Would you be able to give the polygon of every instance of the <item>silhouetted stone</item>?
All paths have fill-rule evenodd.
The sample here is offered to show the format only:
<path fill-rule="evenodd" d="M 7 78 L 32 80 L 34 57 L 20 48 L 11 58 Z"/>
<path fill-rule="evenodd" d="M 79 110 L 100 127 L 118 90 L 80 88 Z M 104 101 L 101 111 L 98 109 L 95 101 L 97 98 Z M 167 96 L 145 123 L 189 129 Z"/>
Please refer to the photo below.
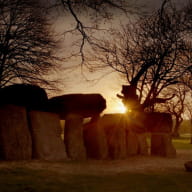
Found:
<path fill-rule="evenodd" d="M 144 124 L 148 131 L 152 133 L 171 133 L 172 129 L 172 125 L 173 125 L 171 114 L 167 113 L 153 112 L 149 113 L 144 113 L 145 117 L 145 119 Z"/>
<path fill-rule="evenodd" d="M 105 159 L 108 157 L 108 153 L 107 142 L 106 137 L 104 131 L 100 125 L 99 124 L 99 119 L 98 121 L 90 122 L 84 125 L 84 131 L 83 131 L 85 147 L 86 149 L 87 155 L 89 158 L 100 159 Z"/>
<path fill-rule="evenodd" d="M 104 98 L 99 94 L 68 94 L 70 95 L 65 95 L 54 97 L 50 99 L 49 98 L 48 110 L 59 114 L 61 119 L 66 119 L 66 116 L 69 114 L 77 114 L 83 117 L 86 117 L 99 116 L 99 115 L 106 107 L 106 102 Z"/>
<path fill-rule="evenodd" d="M 189 161 L 184 164 L 186 171 L 191 172 L 192 172 L 192 161 Z"/>
<path fill-rule="evenodd" d="M 121 159 L 126 157 L 126 139 L 125 122 L 125 118 L 123 114 L 105 114 L 100 120 L 100 122 L 99 122 L 102 129 L 104 129 L 107 141 L 109 157 L 113 159 Z"/>
<path fill-rule="evenodd" d="M 127 156 L 137 155 L 139 151 L 139 146 L 137 134 L 134 132 L 128 131 L 127 133 L 126 144 L 127 152 Z"/>
<path fill-rule="evenodd" d="M 32 147 L 31 136 L 28 128 L 28 124 L 27 120 L 26 111 L 24 107 L 15 106 L 11 105 L 4 105 L 4 106 L 0 108 L 0 158 L 4 159 L 5 160 L 30 160 L 32 156 Z"/>
<path fill-rule="evenodd" d="M 39 86 L 27 84 L 14 84 L 0 89 L 0 105 L 11 104 L 19 106 L 23 106 L 30 110 L 44 110 L 48 100 L 47 95 L 44 89 L 39 87 Z"/>
<path fill-rule="evenodd" d="M 166 157 L 175 157 L 176 155 L 176 151 L 172 143 L 171 135 L 169 134 L 156 133 L 151 135 L 151 155 L 163 156 Z"/>
<path fill-rule="evenodd" d="M 30 127 L 32 135 L 33 147 L 33 158 L 47 160 L 63 160 L 67 159 L 67 157 L 64 144 L 61 138 L 61 131 L 60 120 L 57 114 L 50 113 L 46 112 L 35 111 L 31 111 L 29 114 L 30 122 Z"/>
<path fill-rule="evenodd" d="M 146 134 L 137 134 L 138 142 L 138 146 L 139 150 L 138 148 L 138 154 L 141 155 L 148 155 L 148 149 L 147 138 Z"/>
<path fill-rule="evenodd" d="M 71 114 L 66 117 L 64 133 L 64 142 L 66 147 L 66 151 L 69 158 L 76 160 L 82 160 L 86 159 L 86 152 L 83 140 L 83 118 L 80 116 L 75 114 Z"/>

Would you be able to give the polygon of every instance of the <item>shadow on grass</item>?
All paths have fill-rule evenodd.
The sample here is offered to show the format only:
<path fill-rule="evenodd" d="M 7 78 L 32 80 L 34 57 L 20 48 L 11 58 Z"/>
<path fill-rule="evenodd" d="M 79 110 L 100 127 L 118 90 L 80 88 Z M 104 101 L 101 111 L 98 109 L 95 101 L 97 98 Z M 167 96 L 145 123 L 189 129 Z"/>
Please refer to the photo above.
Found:
<path fill-rule="evenodd" d="M 20 168 L 8 169 L 2 168 L 4 169 L 0 169 L 0 191 L 3 192 L 155 192 L 191 192 L 192 188 L 192 174 L 184 172 L 179 174 L 151 174 L 141 174 L 123 173 L 112 175 L 97 176 L 89 175 L 69 175 L 59 174 L 55 172 L 49 171 L 34 170 L 30 169 Z"/>

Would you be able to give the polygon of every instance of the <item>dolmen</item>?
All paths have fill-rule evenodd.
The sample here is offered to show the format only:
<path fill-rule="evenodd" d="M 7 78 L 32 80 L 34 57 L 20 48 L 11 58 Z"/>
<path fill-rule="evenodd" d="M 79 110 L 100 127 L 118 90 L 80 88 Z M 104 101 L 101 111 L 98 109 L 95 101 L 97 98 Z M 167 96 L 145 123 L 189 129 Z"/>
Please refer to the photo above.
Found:
<path fill-rule="evenodd" d="M 90 143 L 88 143 L 88 137 L 92 136 L 92 140 L 94 137 L 94 135 L 90 135 L 91 130 L 90 125 L 88 131 L 84 131 L 84 127 L 83 122 L 84 118 L 90 117 L 92 122 L 96 122 L 99 117 L 101 112 L 106 108 L 106 100 L 99 94 L 71 94 L 67 95 L 64 95 L 51 98 L 48 102 L 48 111 L 58 114 L 61 119 L 65 120 L 64 137 L 64 141 L 66 148 L 67 155 L 71 159 L 77 160 L 81 160 L 86 159 L 89 155 Z M 95 125 L 94 130 L 98 129 Z M 95 136 L 96 138 L 99 135 Z"/>
<path fill-rule="evenodd" d="M 145 125 L 147 130 L 151 135 L 151 155 L 167 157 L 175 157 L 176 155 L 176 150 L 173 145 L 172 142 L 172 128 L 173 124 L 171 115 L 168 113 L 154 112 L 150 112 L 152 113 L 146 113 L 145 116 L 144 125 Z"/>
<path fill-rule="evenodd" d="M 48 100 L 45 90 L 40 87 L 35 85 L 23 84 L 14 84 L 16 85 L 11 85 L 4 88 L 0 89 L 0 158 L 3 160 L 28 160 L 34 158 L 34 159 L 53 160 L 62 160 L 67 159 L 64 145 L 58 132 L 60 128 L 60 120 L 57 114 L 50 113 L 45 111 Z"/>
<path fill-rule="evenodd" d="M 108 114 L 100 115 L 106 107 L 106 101 L 101 94 L 71 94 L 54 97 L 49 99 L 44 89 L 36 85 L 22 84 L 15 84 L 0 89 L 0 159 L 5 160 L 25 160 L 36 159 L 54 161 L 60 161 L 69 159 L 74 160 L 84 160 L 88 158 L 97 159 L 124 159 L 133 155 L 149 155 L 149 147 L 147 141 L 147 136 L 150 132 L 151 138 L 151 143 L 150 150 L 151 155 L 167 157 L 174 157 L 176 153 L 171 141 L 171 137 L 172 119 L 170 114 L 162 113 L 143 113 L 137 121 L 132 113 L 122 114 Z M 64 133 L 64 139 L 61 138 L 61 127 L 60 120 L 65 120 Z M 91 120 L 85 122 L 87 118 Z"/>
<path fill-rule="evenodd" d="M 0 158 L 4 160 L 24 160 L 34 158 L 34 159 L 53 160 L 64 160 L 68 158 L 80 160 L 87 158 L 87 149 L 85 145 L 83 133 L 84 127 L 83 123 L 85 117 L 89 117 L 93 120 L 98 118 L 100 114 L 106 107 L 106 100 L 99 94 L 76 94 L 64 95 L 48 99 L 47 95 L 44 89 L 36 85 L 22 84 L 14 84 L 1 89 L 0 90 Z M 61 139 L 61 129 L 60 120 L 65 119 L 64 143 Z"/>

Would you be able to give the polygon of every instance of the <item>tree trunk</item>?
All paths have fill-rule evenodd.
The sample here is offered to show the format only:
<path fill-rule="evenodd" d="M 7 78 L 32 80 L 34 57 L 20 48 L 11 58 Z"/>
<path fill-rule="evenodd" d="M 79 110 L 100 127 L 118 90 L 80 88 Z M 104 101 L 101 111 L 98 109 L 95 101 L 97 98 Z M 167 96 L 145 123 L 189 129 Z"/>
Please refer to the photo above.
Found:
<path fill-rule="evenodd" d="M 191 120 L 191 137 L 190 144 L 192 144 L 192 117 Z"/>
<path fill-rule="evenodd" d="M 172 136 L 176 138 L 179 138 L 180 137 L 179 130 L 181 124 L 183 120 L 178 120 L 180 119 L 176 118 L 176 122 L 174 127 L 173 130 Z"/>

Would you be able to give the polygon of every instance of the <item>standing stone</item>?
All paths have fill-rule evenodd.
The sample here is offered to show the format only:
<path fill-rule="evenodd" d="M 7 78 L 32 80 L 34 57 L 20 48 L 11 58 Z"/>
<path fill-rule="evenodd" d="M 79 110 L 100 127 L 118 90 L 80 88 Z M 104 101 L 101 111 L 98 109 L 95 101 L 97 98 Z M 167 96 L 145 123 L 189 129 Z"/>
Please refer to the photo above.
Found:
<path fill-rule="evenodd" d="M 127 131 L 126 143 L 127 151 L 127 156 L 137 155 L 139 150 L 139 147 L 137 134 L 131 131 Z"/>
<path fill-rule="evenodd" d="M 186 171 L 191 172 L 192 172 L 192 161 L 188 161 L 184 163 L 184 164 Z"/>
<path fill-rule="evenodd" d="M 137 135 L 138 139 L 138 144 L 139 148 L 138 146 L 139 150 L 138 151 L 139 155 L 148 155 L 148 147 L 146 134 L 139 134 Z"/>
<path fill-rule="evenodd" d="M 29 113 L 30 123 L 30 127 L 32 135 L 33 147 L 33 158 L 47 160 L 63 160 L 67 159 L 64 143 L 62 142 L 61 135 L 61 131 L 60 120 L 58 116 L 58 115 L 52 113 L 36 111 L 32 111 L 30 112 Z"/>
<path fill-rule="evenodd" d="M 167 113 L 155 112 L 152 112 L 148 113 L 144 113 L 144 124 L 148 131 L 152 133 L 164 133 L 171 134 L 173 125 L 172 117 L 171 114 Z"/>
<path fill-rule="evenodd" d="M 107 141 L 109 157 L 113 159 L 121 159 L 126 158 L 126 138 L 125 121 L 124 117 L 125 118 L 123 114 L 105 114 L 100 120 L 100 125 L 102 129 L 104 129 Z"/>
<path fill-rule="evenodd" d="M 30 160 L 32 156 L 32 147 L 31 136 L 28 127 L 26 112 L 25 108 L 23 107 L 16 106 L 12 105 L 5 105 L 0 108 L 0 157 L 4 160 Z"/>
<path fill-rule="evenodd" d="M 88 123 L 84 125 L 84 129 L 83 133 L 85 146 L 87 154 L 87 155 L 89 158 L 100 159 L 105 159 L 108 157 L 108 153 L 107 142 L 104 131 L 100 125 L 99 124 L 99 120 L 97 121 Z"/>
<path fill-rule="evenodd" d="M 176 155 L 176 151 L 172 143 L 171 136 L 170 134 L 162 133 L 153 133 L 151 136 L 151 155 L 154 155 L 168 157 L 175 157 Z"/>
<path fill-rule="evenodd" d="M 68 157 L 74 160 L 82 160 L 86 159 L 86 152 L 83 139 L 83 119 L 81 116 L 73 114 L 71 114 L 66 117 L 64 135 L 64 142 L 66 146 L 66 150 Z"/>

